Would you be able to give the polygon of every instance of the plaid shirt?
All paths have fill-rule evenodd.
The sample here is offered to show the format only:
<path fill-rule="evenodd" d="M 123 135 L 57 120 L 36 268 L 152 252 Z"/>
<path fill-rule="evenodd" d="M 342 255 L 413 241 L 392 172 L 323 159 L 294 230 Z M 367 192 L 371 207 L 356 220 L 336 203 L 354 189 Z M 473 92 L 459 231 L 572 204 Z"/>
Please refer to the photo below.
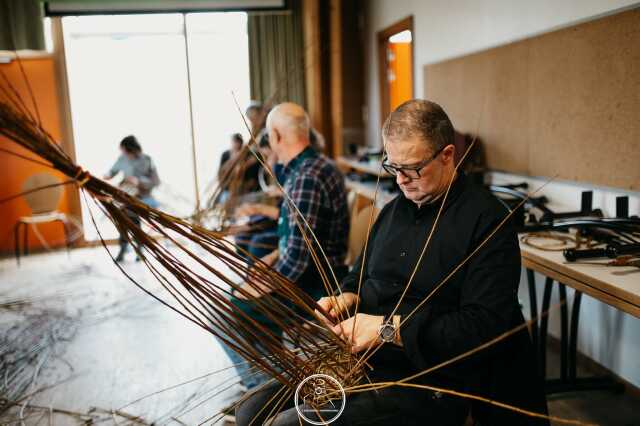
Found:
<path fill-rule="evenodd" d="M 289 162 L 284 170 L 284 190 L 293 201 L 317 237 L 330 262 L 332 267 L 343 265 L 347 251 L 347 242 L 349 227 L 347 199 L 343 176 L 332 162 L 309 147 Z M 289 202 L 285 199 L 281 206 L 278 228 L 279 244 L 279 258 L 274 268 L 294 283 L 310 268 L 316 268 L 296 221 L 296 212 L 289 207 Z M 301 221 L 303 228 L 307 230 L 306 225 Z M 306 232 L 310 240 L 313 238 Z"/>

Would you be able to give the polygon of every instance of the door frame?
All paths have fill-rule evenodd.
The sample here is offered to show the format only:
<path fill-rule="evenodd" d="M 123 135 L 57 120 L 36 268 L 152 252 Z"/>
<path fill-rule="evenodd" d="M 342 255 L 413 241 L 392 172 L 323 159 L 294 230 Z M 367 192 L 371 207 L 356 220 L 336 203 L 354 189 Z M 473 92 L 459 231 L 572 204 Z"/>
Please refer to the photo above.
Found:
<path fill-rule="evenodd" d="M 380 123 L 382 124 L 390 113 L 389 102 L 389 86 L 387 76 L 388 61 L 387 52 L 388 39 L 393 35 L 406 30 L 410 31 L 412 36 L 411 51 L 412 97 L 415 96 L 415 37 L 413 21 L 413 14 L 401 20 L 382 30 L 377 32 L 378 54 L 378 74 L 380 97 Z"/>

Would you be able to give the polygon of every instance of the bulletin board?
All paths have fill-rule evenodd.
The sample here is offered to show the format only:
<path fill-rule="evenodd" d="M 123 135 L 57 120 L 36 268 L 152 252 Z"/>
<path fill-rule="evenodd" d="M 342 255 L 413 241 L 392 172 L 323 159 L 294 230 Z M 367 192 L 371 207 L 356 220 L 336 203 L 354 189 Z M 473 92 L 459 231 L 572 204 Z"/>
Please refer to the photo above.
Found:
<path fill-rule="evenodd" d="M 478 134 L 483 142 L 489 168 L 514 173 L 563 179 L 631 190 L 640 190 L 640 9 L 634 9 L 592 21 L 480 52 L 424 67 L 424 97 L 442 105 L 459 131 Z"/>

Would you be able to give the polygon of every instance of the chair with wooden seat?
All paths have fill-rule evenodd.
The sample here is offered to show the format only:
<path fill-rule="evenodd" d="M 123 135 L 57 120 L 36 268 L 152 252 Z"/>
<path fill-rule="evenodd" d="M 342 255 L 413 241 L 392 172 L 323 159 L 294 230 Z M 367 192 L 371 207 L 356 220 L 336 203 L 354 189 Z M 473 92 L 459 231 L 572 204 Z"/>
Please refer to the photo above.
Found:
<path fill-rule="evenodd" d="M 19 218 L 14 226 L 15 252 L 16 259 L 19 265 L 21 252 L 20 242 L 22 240 L 23 244 L 22 250 L 24 255 L 28 255 L 29 250 L 28 245 L 28 235 L 29 225 L 33 226 L 34 232 L 40 241 L 43 247 L 48 248 L 49 246 L 38 230 L 37 225 L 47 223 L 58 223 L 62 224 L 65 237 L 65 243 L 68 250 L 71 244 L 70 237 L 70 233 L 71 227 L 77 228 L 78 226 L 68 215 L 57 210 L 64 191 L 63 185 L 53 186 L 61 183 L 60 179 L 52 174 L 45 172 L 32 175 L 23 183 L 22 190 L 25 193 L 23 197 L 31 210 L 31 216 L 23 216 Z M 40 188 L 46 187 L 51 186 L 45 189 L 28 192 Z M 22 239 L 20 238 L 20 233 L 21 227 L 23 231 Z"/>
<path fill-rule="evenodd" d="M 371 199 L 356 193 L 352 203 L 351 210 L 350 228 L 348 244 L 348 250 L 346 262 L 348 265 L 352 265 L 360 254 L 365 245 L 370 219 L 371 212 L 373 209 L 373 222 L 379 213 L 379 209 L 371 204 Z"/>

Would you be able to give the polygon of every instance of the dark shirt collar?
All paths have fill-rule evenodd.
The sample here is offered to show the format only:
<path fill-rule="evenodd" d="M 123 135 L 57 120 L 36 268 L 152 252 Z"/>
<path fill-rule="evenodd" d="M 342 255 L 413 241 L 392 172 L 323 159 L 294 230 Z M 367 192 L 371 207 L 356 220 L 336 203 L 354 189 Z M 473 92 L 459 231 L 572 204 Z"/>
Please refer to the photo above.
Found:
<path fill-rule="evenodd" d="M 420 217 L 426 214 L 437 212 L 445 198 L 445 193 L 439 199 L 430 203 L 426 203 L 419 207 L 416 203 L 406 198 L 402 194 L 402 204 L 417 217 Z M 446 202 L 445 209 L 454 202 L 463 191 L 466 185 L 466 181 L 467 179 L 463 171 L 458 171 L 457 175 L 446 198 Z"/>
<path fill-rule="evenodd" d="M 290 161 L 284 168 L 283 172 L 285 176 L 288 176 L 292 171 L 296 170 L 303 161 L 308 158 L 312 157 L 316 155 L 316 153 L 311 146 L 308 146 Z"/>

